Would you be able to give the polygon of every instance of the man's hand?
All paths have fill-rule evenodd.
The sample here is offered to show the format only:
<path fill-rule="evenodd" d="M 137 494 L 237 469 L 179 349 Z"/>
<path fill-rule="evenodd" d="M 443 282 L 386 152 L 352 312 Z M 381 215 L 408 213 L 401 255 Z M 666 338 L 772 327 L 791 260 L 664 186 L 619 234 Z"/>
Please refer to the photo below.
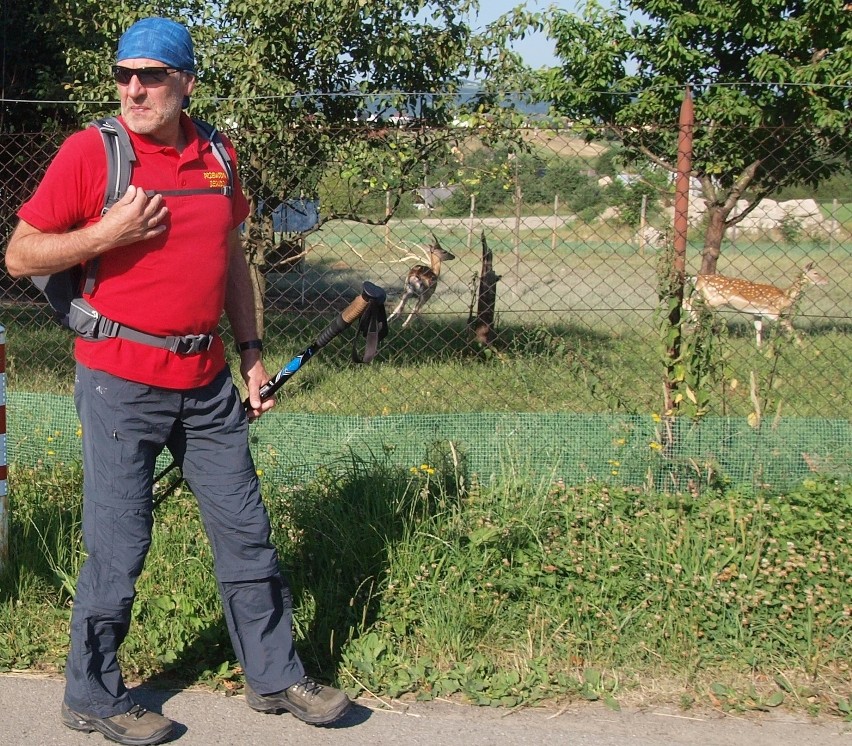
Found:
<path fill-rule="evenodd" d="M 113 247 L 126 245 L 154 238 L 164 232 L 167 228 L 165 221 L 169 211 L 164 202 L 162 195 L 158 194 L 149 197 L 143 189 L 130 185 L 122 198 L 114 204 L 97 225 L 105 242 Z"/>
<path fill-rule="evenodd" d="M 247 414 L 250 422 L 256 420 L 275 405 L 275 398 L 271 397 L 261 401 L 260 390 L 271 378 L 261 360 L 261 353 L 256 350 L 247 350 L 241 353 L 241 373 L 248 391 L 248 399 Z"/>

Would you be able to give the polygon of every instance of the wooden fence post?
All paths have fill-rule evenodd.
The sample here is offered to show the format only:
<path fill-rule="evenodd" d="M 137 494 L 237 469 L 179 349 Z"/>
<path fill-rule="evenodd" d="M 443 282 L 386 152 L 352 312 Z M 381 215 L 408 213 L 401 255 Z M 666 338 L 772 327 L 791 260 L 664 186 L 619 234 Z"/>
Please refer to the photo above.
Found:
<path fill-rule="evenodd" d="M 519 177 L 518 166 L 518 162 L 516 157 L 515 162 L 515 210 L 514 233 L 515 272 L 516 278 L 519 276 L 520 254 L 520 237 L 522 213 L 522 202 L 523 196 Z"/>
<path fill-rule="evenodd" d="M 674 250 L 673 265 L 668 286 L 671 292 L 668 321 L 670 330 L 674 330 L 667 345 L 666 356 L 666 378 L 664 382 L 665 407 L 667 415 L 666 422 L 669 427 L 668 446 L 672 447 L 672 417 L 678 405 L 673 396 L 676 386 L 677 362 L 680 356 L 682 342 L 680 328 L 684 289 L 688 224 L 689 191 L 692 167 L 692 157 L 694 121 L 694 110 L 690 87 L 687 86 L 680 111 L 677 162 L 673 246 Z"/>
<path fill-rule="evenodd" d="M 558 220 L 559 198 L 558 193 L 554 195 L 553 217 L 553 221 L 551 239 L 551 250 L 554 254 L 556 249 Z"/>
<path fill-rule="evenodd" d="M 386 190 L 385 219 L 385 249 L 390 250 L 390 230 L 389 219 L 391 212 L 391 194 L 390 190 Z"/>
<path fill-rule="evenodd" d="M 638 243 L 639 245 L 639 256 L 644 257 L 645 251 L 647 219 L 647 195 L 642 194 L 642 199 L 640 217 Z"/>
<path fill-rule="evenodd" d="M 467 242 L 467 249 L 470 250 L 472 242 L 473 228 L 474 227 L 476 196 L 473 192 L 470 197 L 470 208 L 468 229 Z"/>

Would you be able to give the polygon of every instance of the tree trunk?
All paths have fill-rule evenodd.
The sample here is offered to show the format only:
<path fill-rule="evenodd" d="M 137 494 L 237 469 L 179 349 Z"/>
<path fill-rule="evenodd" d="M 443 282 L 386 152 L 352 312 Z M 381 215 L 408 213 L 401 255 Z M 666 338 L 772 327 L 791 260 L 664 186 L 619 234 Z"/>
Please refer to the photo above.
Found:
<path fill-rule="evenodd" d="M 721 250 L 721 244 L 725 234 L 727 217 L 730 211 L 723 206 L 708 207 L 708 224 L 705 235 L 704 247 L 702 253 L 701 274 L 715 274 L 717 270 L 717 263 Z"/>
<path fill-rule="evenodd" d="M 727 193 L 724 202 L 719 203 L 717 191 L 710 177 L 705 174 L 702 178 L 702 188 L 707 205 L 708 225 L 702 255 L 701 274 L 716 274 L 717 264 L 726 230 L 740 221 L 759 204 L 765 193 L 752 194 L 748 206 L 729 221 L 729 217 L 737 206 L 739 200 L 743 199 L 753 184 L 763 162 L 759 159 L 747 164 Z"/>
<path fill-rule="evenodd" d="M 262 225 L 257 223 L 263 218 L 255 218 L 255 202 L 252 198 L 250 202 L 250 212 L 244 224 L 243 244 L 253 288 L 254 298 L 255 314 L 258 331 L 262 338 L 264 330 L 264 311 L 265 289 L 266 285 L 264 272 L 265 266 L 265 243 L 261 235 Z"/>

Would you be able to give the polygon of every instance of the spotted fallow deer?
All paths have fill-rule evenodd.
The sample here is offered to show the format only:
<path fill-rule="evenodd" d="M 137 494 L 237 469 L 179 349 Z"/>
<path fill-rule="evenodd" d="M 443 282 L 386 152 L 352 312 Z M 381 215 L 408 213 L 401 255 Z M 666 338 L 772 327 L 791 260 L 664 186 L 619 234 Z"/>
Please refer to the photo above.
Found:
<path fill-rule="evenodd" d="M 694 292 L 699 293 L 705 305 L 710 308 L 715 309 L 725 306 L 752 314 L 754 319 L 757 347 L 762 347 L 763 320 L 778 321 L 801 346 L 801 341 L 792 326 L 791 313 L 798 297 L 807 285 L 825 285 L 828 281 L 813 268 L 813 263 L 809 262 L 801 270 L 797 278 L 789 287 L 781 288 L 768 284 L 763 284 L 716 274 L 700 274 L 694 278 Z M 683 305 L 694 321 L 698 317 L 690 297 L 685 297 Z"/>
<path fill-rule="evenodd" d="M 430 266 L 418 264 L 410 268 L 405 281 L 405 285 L 401 299 L 388 318 L 389 322 L 402 314 L 407 303 L 413 297 L 417 299 L 414 307 L 402 325 L 403 328 L 407 326 L 414 316 L 419 314 L 425 304 L 435 292 L 441 270 L 442 262 L 455 259 L 455 256 L 441 247 L 433 233 L 433 242 L 427 248 L 429 255 Z"/>

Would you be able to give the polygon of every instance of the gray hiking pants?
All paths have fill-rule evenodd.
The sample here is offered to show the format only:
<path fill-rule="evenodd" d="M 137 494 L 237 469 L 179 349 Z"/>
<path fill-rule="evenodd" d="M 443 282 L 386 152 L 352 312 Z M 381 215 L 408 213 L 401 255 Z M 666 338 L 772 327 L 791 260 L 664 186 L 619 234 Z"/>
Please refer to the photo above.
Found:
<path fill-rule="evenodd" d="M 182 466 L 183 475 L 197 499 L 204 526 L 214 554 L 216 578 L 233 647 L 252 689 L 263 694 L 284 690 L 305 675 L 292 640 L 292 596 L 280 572 L 277 553 L 270 539 L 270 525 L 248 444 L 248 423 L 240 398 L 227 369 L 207 386 L 187 391 L 166 390 L 132 382 L 78 365 L 74 399 L 82 426 L 84 478 L 83 538 L 88 554 L 78 578 L 71 620 L 71 644 L 66 666 L 65 702 L 73 711 L 107 718 L 127 711 L 133 705 L 120 673 L 117 653 L 129 629 L 136 584 L 151 542 L 153 482 L 157 456 L 167 446 Z"/>

